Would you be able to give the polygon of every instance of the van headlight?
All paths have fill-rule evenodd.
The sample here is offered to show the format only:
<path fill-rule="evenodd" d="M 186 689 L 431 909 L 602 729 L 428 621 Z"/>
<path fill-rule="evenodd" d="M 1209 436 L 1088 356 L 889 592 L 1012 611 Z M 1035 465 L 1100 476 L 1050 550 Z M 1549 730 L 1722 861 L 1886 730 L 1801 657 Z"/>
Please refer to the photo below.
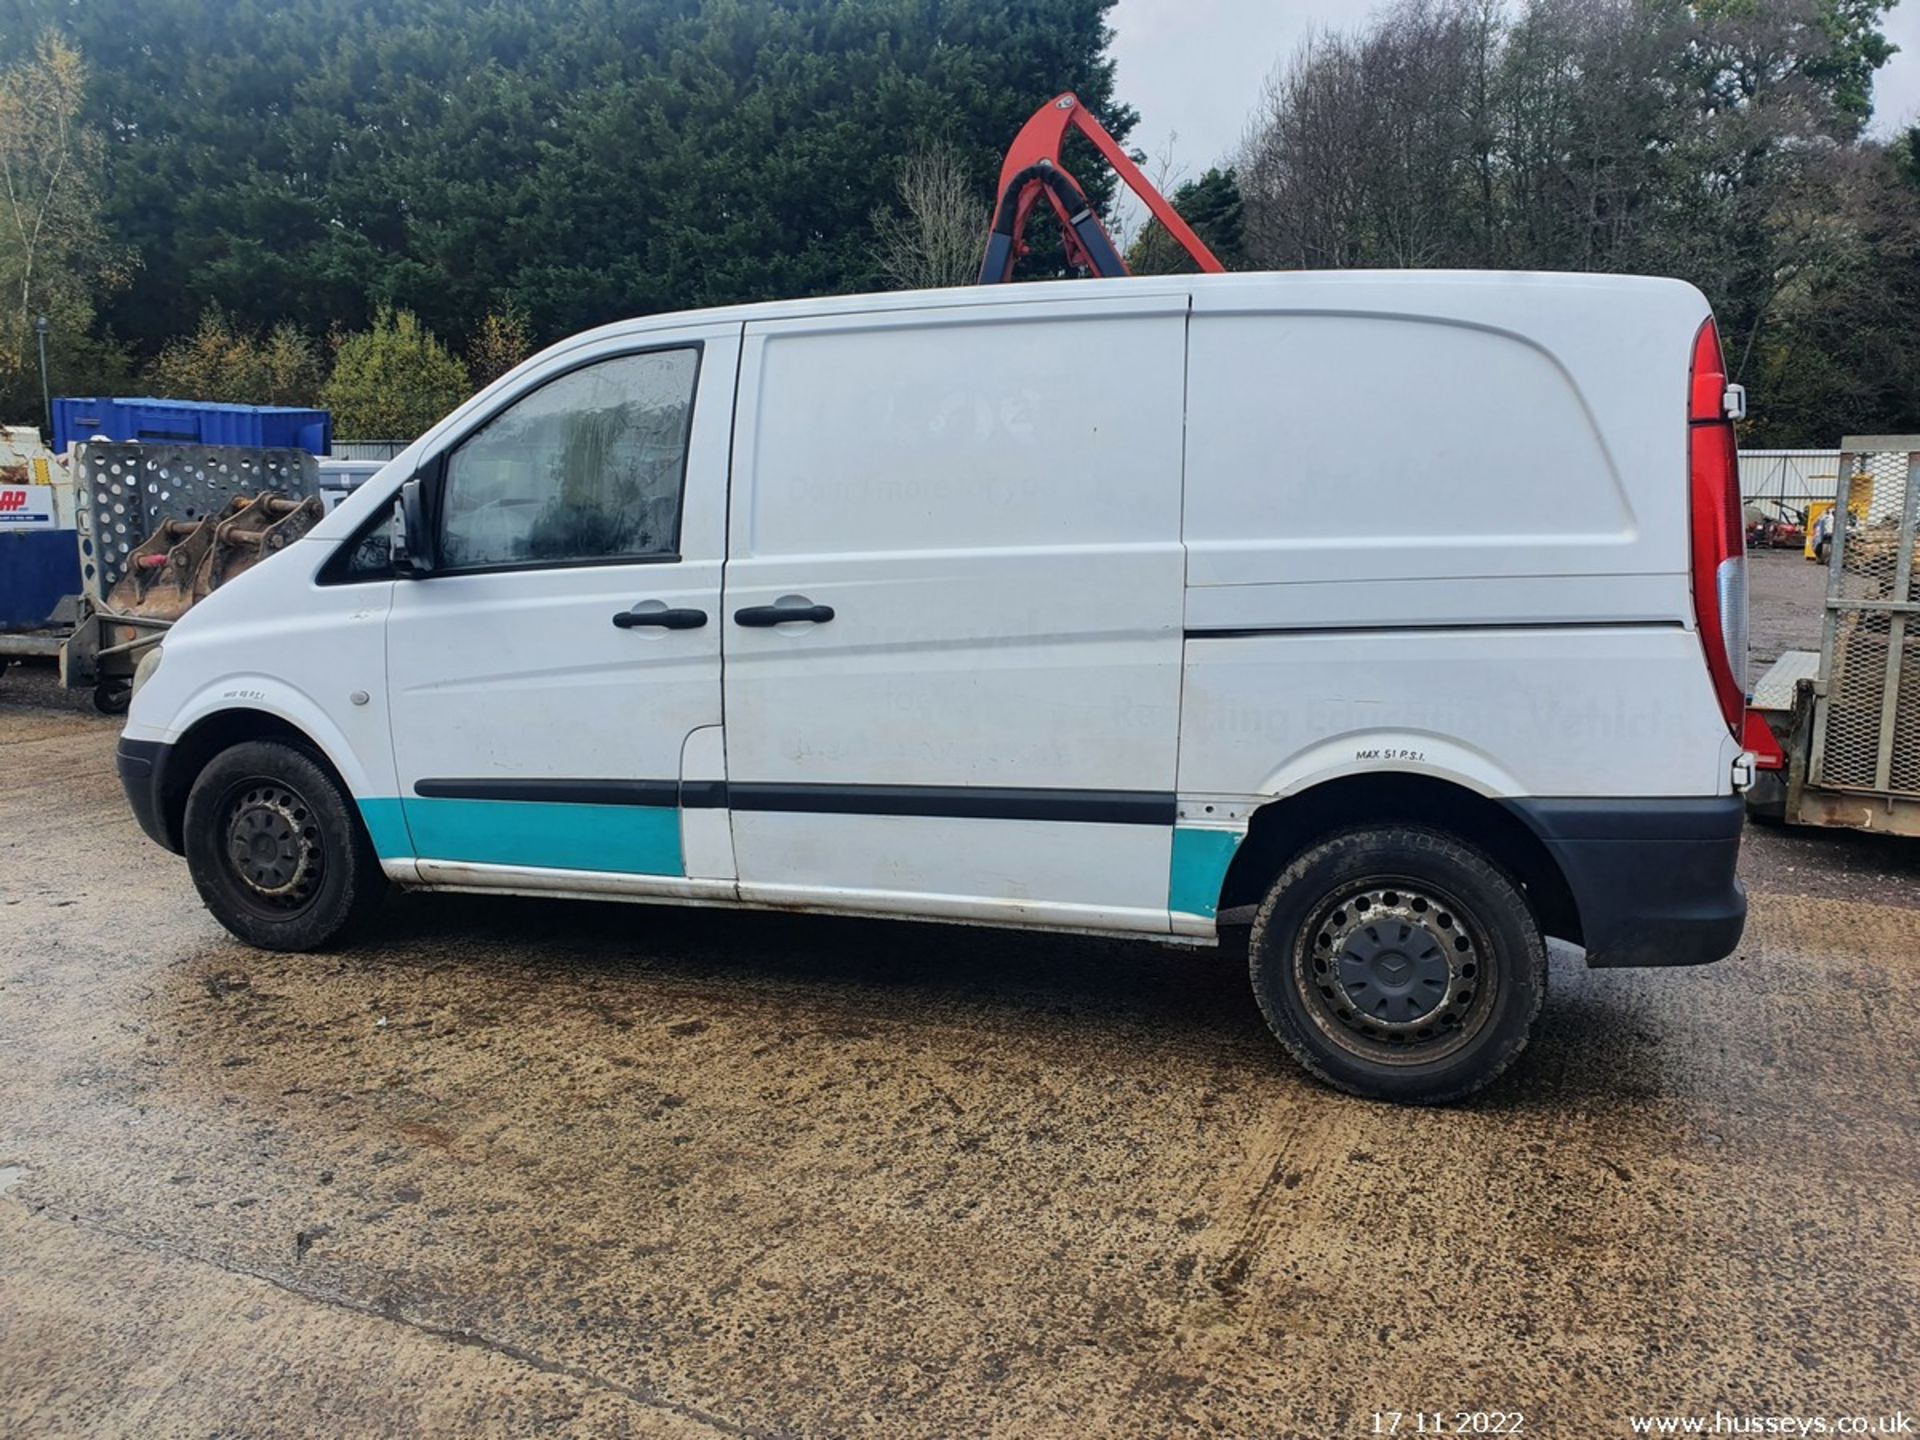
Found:
<path fill-rule="evenodd" d="M 137 663 L 133 676 L 131 694 L 137 696 L 140 690 L 158 669 L 163 657 L 163 644 L 156 643 L 145 652 Z"/>

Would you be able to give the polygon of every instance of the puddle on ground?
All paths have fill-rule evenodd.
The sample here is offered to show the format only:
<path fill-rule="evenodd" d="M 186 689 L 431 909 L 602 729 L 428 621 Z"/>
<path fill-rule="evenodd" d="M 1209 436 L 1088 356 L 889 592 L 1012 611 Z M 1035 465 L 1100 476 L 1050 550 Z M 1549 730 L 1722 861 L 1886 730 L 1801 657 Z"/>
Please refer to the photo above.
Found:
<path fill-rule="evenodd" d="M 0 1166 L 0 1196 L 7 1195 L 27 1178 L 30 1172 L 26 1166 Z"/>

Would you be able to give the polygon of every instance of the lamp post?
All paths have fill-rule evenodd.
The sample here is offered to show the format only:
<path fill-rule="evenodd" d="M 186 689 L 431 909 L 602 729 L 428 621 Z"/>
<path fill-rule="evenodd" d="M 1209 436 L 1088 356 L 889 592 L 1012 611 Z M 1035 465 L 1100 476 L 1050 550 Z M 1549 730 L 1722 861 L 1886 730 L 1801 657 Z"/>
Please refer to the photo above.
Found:
<path fill-rule="evenodd" d="M 47 366 L 46 341 L 51 326 L 47 316 L 41 315 L 34 321 L 34 329 L 37 337 L 40 378 L 43 395 L 43 405 L 47 443 L 53 444 L 53 424 Z"/>

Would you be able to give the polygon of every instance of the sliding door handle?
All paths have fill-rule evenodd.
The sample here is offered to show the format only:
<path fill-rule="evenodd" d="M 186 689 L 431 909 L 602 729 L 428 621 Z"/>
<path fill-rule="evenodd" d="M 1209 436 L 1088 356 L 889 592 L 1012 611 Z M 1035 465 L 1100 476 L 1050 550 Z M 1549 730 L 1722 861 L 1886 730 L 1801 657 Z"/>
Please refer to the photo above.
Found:
<path fill-rule="evenodd" d="M 735 623 L 746 627 L 765 628 L 791 622 L 826 623 L 835 619 L 835 610 L 829 605 L 808 603 L 803 599 L 796 603 L 785 601 L 779 604 L 746 607 L 736 611 L 734 617 Z"/>
<path fill-rule="evenodd" d="M 708 616 L 704 610 L 692 608 L 667 608 L 659 602 L 643 602 L 631 609 L 617 613 L 612 617 L 614 626 L 624 629 L 648 627 L 678 630 L 701 628 L 707 624 Z"/>

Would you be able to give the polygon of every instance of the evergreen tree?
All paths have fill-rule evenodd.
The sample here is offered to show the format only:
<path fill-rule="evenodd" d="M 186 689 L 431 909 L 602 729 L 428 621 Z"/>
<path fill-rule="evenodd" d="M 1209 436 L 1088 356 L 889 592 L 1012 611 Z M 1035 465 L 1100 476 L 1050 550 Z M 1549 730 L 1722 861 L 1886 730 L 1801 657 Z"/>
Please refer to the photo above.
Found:
<path fill-rule="evenodd" d="M 518 304 L 539 341 L 635 313 L 861 288 L 872 277 L 873 211 L 896 210 L 899 160 L 938 143 L 953 153 L 984 195 L 1005 147 L 1035 105 L 1071 86 L 1124 138 L 1135 117 L 1114 103 L 1106 14 L 1114 0 L 1014 0 L 986 5 L 937 0 L 350 0 L 0 0 L 0 33 L 31 34 L 51 23 L 74 38 L 91 66 L 88 116 L 110 143 L 102 167 L 108 228 L 144 262 L 133 284 L 105 308 L 107 321 L 151 354 L 216 302 L 241 326 L 363 327 L 380 304 L 406 308 L 463 348 L 495 304 Z M 1111 195 L 1111 172 L 1076 154 L 1075 170 L 1099 200 Z"/>
<path fill-rule="evenodd" d="M 1173 207 L 1228 270 L 1245 265 L 1243 245 L 1243 205 L 1234 169 L 1210 168 L 1198 179 L 1181 184 L 1169 198 Z M 1126 257 L 1131 272 L 1138 274 L 1187 273 L 1199 268 L 1174 238 L 1157 220 L 1150 220 L 1132 245 Z"/>

